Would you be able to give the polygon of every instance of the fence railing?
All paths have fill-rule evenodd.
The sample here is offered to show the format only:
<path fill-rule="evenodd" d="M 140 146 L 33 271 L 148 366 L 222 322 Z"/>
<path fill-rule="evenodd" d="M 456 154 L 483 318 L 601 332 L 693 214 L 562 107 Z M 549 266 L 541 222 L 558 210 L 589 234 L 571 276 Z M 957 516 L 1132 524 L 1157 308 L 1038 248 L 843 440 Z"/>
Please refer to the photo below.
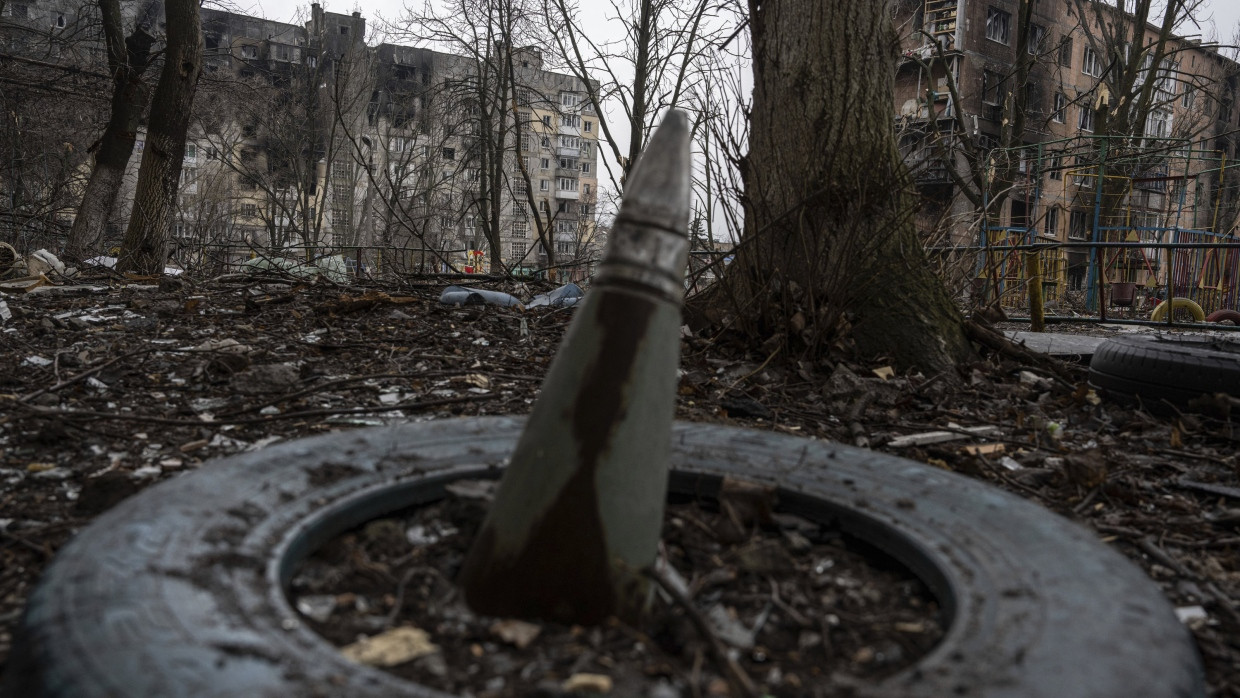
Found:
<path fill-rule="evenodd" d="M 1240 310 L 1240 240 L 1196 231 L 1176 231 L 1175 242 L 1137 241 L 1113 242 L 1068 241 L 1025 242 L 1026 236 L 1012 236 L 984 246 L 932 247 L 931 252 L 943 258 L 951 257 L 955 268 L 969 271 L 956 277 L 965 279 L 961 294 L 980 306 L 998 304 L 1010 315 L 1031 312 L 1031 269 L 1036 270 L 1036 280 L 1040 285 L 1048 322 L 1095 321 L 1144 324 L 1193 325 L 1219 310 Z M 1157 322 L 1152 317 L 1157 307 L 1169 298 L 1179 301 L 1159 312 Z M 1036 264 L 1029 265 L 1029 254 L 1037 257 Z"/>

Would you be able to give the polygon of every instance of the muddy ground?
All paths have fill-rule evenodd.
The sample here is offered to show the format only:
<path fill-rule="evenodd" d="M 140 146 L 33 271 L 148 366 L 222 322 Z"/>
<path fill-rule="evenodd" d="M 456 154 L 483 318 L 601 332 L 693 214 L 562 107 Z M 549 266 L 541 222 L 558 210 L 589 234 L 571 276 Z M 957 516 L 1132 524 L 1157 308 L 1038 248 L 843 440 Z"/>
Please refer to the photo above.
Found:
<path fill-rule="evenodd" d="M 40 571 L 71 535 L 124 497 L 224 456 L 320 432 L 413 420 L 527 412 L 572 310 L 442 306 L 437 301 L 443 282 L 367 288 L 250 277 L 138 283 L 100 276 L 65 286 L 2 296 L 11 317 L 0 311 L 0 660 L 7 656 L 21 608 Z M 1198 639 L 1213 696 L 1240 697 L 1240 480 L 1235 427 L 1227 414 L 1160 417 L 1112 405 L 1086 390 L 1084 367 L 1070 367 L 1067 377 L 993 357 L 943 376 L 891 374 L 883 360 L 790 365 L 739 352 L 710 336 L 685 336 L 678 412 L 681 419 L 722 423 L 863 445 L 983 479 L 1086 525 L 1140 566 L 1161 586 Z M 995 427 L 984 436 L 921 446 L 899 446 L 898 436 L 981 426 Z M 544 289 L 505 287 L 521 297 Z"/>

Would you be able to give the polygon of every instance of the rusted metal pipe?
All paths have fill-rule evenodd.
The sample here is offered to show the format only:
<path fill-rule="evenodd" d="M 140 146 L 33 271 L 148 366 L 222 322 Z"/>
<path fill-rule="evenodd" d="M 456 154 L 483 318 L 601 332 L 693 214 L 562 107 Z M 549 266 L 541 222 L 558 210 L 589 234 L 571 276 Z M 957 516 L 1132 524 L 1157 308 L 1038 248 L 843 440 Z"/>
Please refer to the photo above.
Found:
<path fill-rule="evenodd" d="M 586 296 L 555 357 L 487 517 L 463 565 L 459 579 L 469 605 L 477 612 L 495 616 L 537 618 L 577 624 L 595 624 L 612 615 L 633 616 L 645 602 L 647 585 L 641 570 L 655 561 L 666 493 L 679 347 L 684 272 L 687 264 L 690 177 L 689 130 L 686 115 L 672 110 L 655 133 L 631 177 L 595 283 Z"/>

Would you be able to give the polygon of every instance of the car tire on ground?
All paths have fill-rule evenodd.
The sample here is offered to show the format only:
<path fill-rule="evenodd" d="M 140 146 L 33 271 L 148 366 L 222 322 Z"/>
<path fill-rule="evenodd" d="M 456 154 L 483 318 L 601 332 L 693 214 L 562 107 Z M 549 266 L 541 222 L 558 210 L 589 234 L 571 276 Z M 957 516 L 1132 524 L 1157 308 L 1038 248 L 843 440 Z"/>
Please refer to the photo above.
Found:
<path fill-rule="evenodd" d="M 441 696 L 371 667 L 352 664 L 302 623 L 283 593 L 300 560 L 334 535 L 368 520 L 442 496 L 444 484 L 461 477 L 497 477 L 524 424 L 516 418 L 471 418 L 329 434 L 219 461 L 145 491 L 106 513 L 62 550 L 29 600 L 1 693 L 8 698 L 122 696 Z M 780 509 L 840 527 L 891 554 L 925 581 L 938 599 L 950 624 L 941 643 L 914 666 L 862 692 L 874 696 L 1069 698 L 1101 696 L 1204 697 L 1203 670 L 1190 636 L 1158 589 L 1136 566 L 1083 529 L 1029 502 L 971 479 L 904 459 L 829 443 L 742 429 L 680 423 L 674 429 L 672 491 L 711 497 L 726 476 L 779 485 Z"/>
<path fill-rule="evenodd" d="M 1109 338 L 1098 346 L 1091 360 L 1089 372 L 1089 384 L 1122 403 L 1138 401 L 1144 406 L 1157 410 L 1167 402 L 1180 408 L 1204 394 L 1225 393 L 1240 397 L 1240 342 L 1224 338 L 1195 335 L 1175 335 L 1155 334 Z"/>
<path fill-rule="evenodd" d="M 1240 326 L 1240 312 L 1229 309 L 1221 309 L 1213 312 L 1206 317 L 1206 322 L 1213 323 L 1218 323 L 1228 321 L 1235 325 Z"/>

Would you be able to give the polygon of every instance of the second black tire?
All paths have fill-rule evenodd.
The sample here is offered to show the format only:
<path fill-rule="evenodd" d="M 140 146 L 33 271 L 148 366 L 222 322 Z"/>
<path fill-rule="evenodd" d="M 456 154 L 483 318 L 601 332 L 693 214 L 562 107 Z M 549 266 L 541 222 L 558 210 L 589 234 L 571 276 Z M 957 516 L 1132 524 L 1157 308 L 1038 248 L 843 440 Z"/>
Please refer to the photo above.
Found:
<path fill-rule="evenodd" d="M 1223 393 L 1240 397 L 1240 341 L 1212 336 L 1155 334 L 1109 338 L 1097 347 L 1090 364 L 1089 379 L 1091 386 L 1122 402 L 1138 401 L 1144 406 L 1156 410 L 1167 402 L 1180 408 L 1188 407 L 1189 402 L 1205 394 Z"/>

